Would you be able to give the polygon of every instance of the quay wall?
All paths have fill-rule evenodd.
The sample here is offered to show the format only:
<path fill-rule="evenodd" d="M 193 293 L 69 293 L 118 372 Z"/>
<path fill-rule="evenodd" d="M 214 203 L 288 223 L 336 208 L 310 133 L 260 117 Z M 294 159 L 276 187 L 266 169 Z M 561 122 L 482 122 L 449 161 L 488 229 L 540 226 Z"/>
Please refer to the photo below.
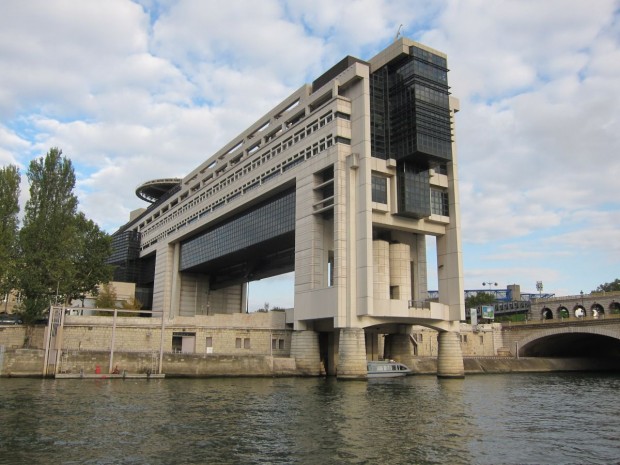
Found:
<path fill-rule="evenodd" d="M 245 377 L 296 376 L 300 374 L 297 369 L 295 359 L 262 355 L 217 355 L 168 353 L 162 357 L 162 371 L 166 377 Z M 8 349 L 0 353 L 0 377 L 41 377 L 44 364 L 44 350 L 36 349 Z M 58 372 L 64 374 L 93 374 L 99 372 L 103 374 L 110 373 L 110 353 L 106 351 L 69 351 L 61 356 Z M 159 355 L 146 352 L 115 352 L 113 356 L 113 367 L 118 367 L 120 373 L 158 373 Z"/>
<path fill-rule="evenodd" d="M 465 375 L 483 374 L 550 372 L 577 372 L 620 371 L 620 360 L 614 359 L 568 358 L 548 358 L 530 357 L 526 358 L 496 357 L 463 357 Z M 437 374 L 437 361 L 435 357 L 414 358 L 411 368 L 414 375 Z"/>

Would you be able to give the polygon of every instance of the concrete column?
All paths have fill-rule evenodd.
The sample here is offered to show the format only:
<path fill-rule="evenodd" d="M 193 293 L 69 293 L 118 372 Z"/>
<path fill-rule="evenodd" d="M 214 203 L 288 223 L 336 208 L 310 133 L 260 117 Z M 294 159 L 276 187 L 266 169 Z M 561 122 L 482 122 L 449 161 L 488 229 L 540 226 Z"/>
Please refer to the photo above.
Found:
<path fill-rule="evenodd" d="M 390 297 L 400 300 L 411 300 L 411 277 L 410 254 L 410 247 L 408 244 L 398 243 L 389 245 L 389 258 L 390 286 L 395 289 L 395 294 Z"/>
<path fill-rule="evenodd" d="M 412 362 L 413 348 L 409 334 L 390 334 L 388 338 L 389 344 L 389 354 L 392 359 L 406 365 L 411 366 Z"/>
<path fill-rule="evenodd" d="M 438 346 L 437 369 L 437 377 L 444 378 L 464 378 L 464 366 L 460 341 L 460 333 L 452 331 L 445 331 L 438 334 Z"/>
<path fill-rule="evenodd" d="M 390 277 L 390 261 L 389 244 L 387 241 L 379 240 L 375 240 L 373 243 L 373 297 L 376 299 L 381 299 L 388 300 L 390 297 L 389 281 Z"/>
<path fill-rule="evenodd" d="M 367 366 L 365 336 L 363 328 L 340 328 L 339 349 L 339 354 L 337 370 L 337 377 L 343 379 L 363 379 L 367 378 Z"/>
<path fill-rule="evenodd" d="M 320 376 L 320 354 L 318 333 L 310 330 L 304 330 L 302 331 L 294 331 L 291 338 L 291 347 L 290 356 L 295 358 L 298 372 L 303 375 L 310 376 Z"/>

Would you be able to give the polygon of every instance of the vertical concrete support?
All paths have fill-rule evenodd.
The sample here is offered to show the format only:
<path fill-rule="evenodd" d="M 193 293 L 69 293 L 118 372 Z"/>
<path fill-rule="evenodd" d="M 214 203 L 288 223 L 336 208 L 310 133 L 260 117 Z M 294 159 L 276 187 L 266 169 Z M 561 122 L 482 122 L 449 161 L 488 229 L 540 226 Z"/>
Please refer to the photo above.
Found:
<path fill-rule="evenodd" d="M 387 241 L 379 240 L 375 240 L 373 243 L 373 282 L 374 298 L 388 300 L 390 297 L 389 281 L 390 277 L 390 259 L 389 244 Z"/>
<path fill-rule="evenodd" d="M 172 255 L 172 266 L 169 272 L 171 275 L 171 282 L 170 307 L 169 319 L 179 315 L 180 302 L 181 298 L 181 283 L 182 277 L 179 271 L 180 255 L 180 243 L 176 243 L 169 248 L 173 248 Z"/>
<path fill-rule="evenodd" d="M 411 366 L 412 363 L 413 349 L 409 334 L 389 334 L 390 350 L 390 357 L 396 361 Z"/>
<path fill-rule="evenodd" d="M 337 370 L 337 377 L 343 379 L 367 379 L 367 364 L 366 353 L 365 334 L 363 328 L 340 328 L 339 349 L 339 356 Z"/>
<path fill-rule="evenodd" d="M 444 378 L 464 378 L 464 367 L 459 333 L 452 331 L 445 331 L 438 334 L 438 346 L 437 369 L 437 377 Z"/>
<path fill-rule="evenodd" d="M 378 360 L 382 358 L 383 352 L 379 350 L 383 348 L 379 343 L 380 338 L 378 333 L 374 332 L 369 332 L 365 334 L 367 360 Z"/>
<path fill-rule="evenodd" d="M 408 244 L 398 243 L 396 244 L 390 244 L 389 248 L 390 262 L 390 287 L 394 290 L 390 298 L 401 300 L 411 300 L 411 277 L 410 254 L 410 247 Z"/>
<path fill-rule="evenodd" d="M 320 361 L 319 338 L 317 332 L 309 330 L 302 331 L 294 331 L 291 338 L 291 349 L 290 356 L 295 358 L 298 372 L 303 375 L 308 376 L 320 376 Z"/>

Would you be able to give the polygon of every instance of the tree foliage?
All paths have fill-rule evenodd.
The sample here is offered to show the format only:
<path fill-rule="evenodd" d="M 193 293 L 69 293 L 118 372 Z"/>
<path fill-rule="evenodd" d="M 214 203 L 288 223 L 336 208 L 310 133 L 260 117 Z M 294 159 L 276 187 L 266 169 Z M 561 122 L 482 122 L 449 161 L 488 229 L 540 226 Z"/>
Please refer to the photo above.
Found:
<path fill-rule="evenodd" d="M 0 168 L 0 293 L 3 295 L 8 293 L 16 286 L 15 271 L 17 263 L 18 214 L 19 214 L 20 173 L 17 167 L 13 165 Z"/>
<path fill-rule="evenodd" d="M 19 233 L 20 265 L 17 270 L 18 286 L 25 298 L 21 311 L 26 322 L 35 321 L 50 303 L 69 303 L 71 299 L 81 297 L 86 293 L 95 291 L 97 283 L 108 281 L 111 277 L 111 268 L 104 264 L 110 253 L 110 238 L 94 223 L 77 211 L 78 201 L 74 191 L 76 179 L 71 161 L 62 155 L 62 151 L 53 147 L 45 156 L 31 161 L 27 173 L 29 183 L 30 197 L 26 204 L 23 225 Z"/>
<path fill-rule="evenodd" d="M 95 308 L 113 309 L 117 307 L 117 295 L 113 285 L 109 283 L 104 283 L 99 290 L 95 304 Z"/>
<path fill-rule="evenodd" d="M 614 281 L 607 283 L 602 284 L 597 287 L 593 292 L 607 292 L 620 291 L 620 279 L 615 279 Z"/>
<path fill-rule="evenodd" d="M 476 308 L 482 305 L 491 305 L 495 303 L 495 295 L 484 292 L 480 292 L 475 295 L 467 297 L 465 300 L 465 307 L 469 309 L 470 308 Z"/>
<path fill-rule="evenodd" d="M 72 252 L 72 279 L 67 290 L 68 299 L 84 299 L 86 294 L 98 295 L 98 284 L 108 282 L 112 277 L 113 267 L 105 263 L 111 253 L 111 237 L 99 228 L 93 221 L 86 218 L 84 214 L 80 212 L 75 216 L 75 226 L 76 236 L 75 246 Z"/>

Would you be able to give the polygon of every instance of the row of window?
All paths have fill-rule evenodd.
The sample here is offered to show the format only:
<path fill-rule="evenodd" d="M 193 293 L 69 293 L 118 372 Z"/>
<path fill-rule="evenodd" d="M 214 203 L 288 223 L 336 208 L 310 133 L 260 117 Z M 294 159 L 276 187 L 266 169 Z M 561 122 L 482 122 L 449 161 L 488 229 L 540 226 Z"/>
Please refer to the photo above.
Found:
<path fill-rule="evenodd" d="M 462 334 L 460 335 L 461 343 L 467 343 L 468 341 L 468 335 L 464 334 Z M 481 346 L 484 342 L 484 338 L 483 335 L 479 335 L 479 344 L 481 344 Z"/>
<path fill-rule="evenodd" d="M 182 243 L 180 254 L 180 270 L 183 271 L 214 259 L 285 234 L 295 230 L 295 191 L 275 199 L 257 208 L 248 211 L 227 222 Z"/>
<path fill-rule="evenodd" d="M 142 231 L 143 236 L 159 228 L 163 225 L 197 204 L 202 202 L 209 197 L 248 173 L 272 158 L 278 155 L 283 151 L 288 149 L 306 137 L 322 128 L 332 121 L 334 116 L 331 110 L 317 119 L 311 122 L 304 128 L 285 140 L 266 151 L 259 157 L 215 184 L 190 202 L 159 221 L 153 222 L 149 225 L 149 220 L 145 223 L 149 226 Z M 258 180 L 251 180 L 242 187 L 244 192 L 256 186 Z M 218 175 L 226 170 L 226 165 L 217 171 Z M 209 174 L 205 179 L 204 184 L 211 179 L 213 175 Z M 199 184 L 191 191 L 196 192 L 199 188 Z M 343 113 L 338 112 L 336 116 L 340 117 Z M 237 162 L 241 157 L 236 157 Z M 174 226 L 171 230 L 177 229 Z M 324 150 L 324 147 L 318 150 Z M 141 227 L 146 226 L 143 223 Z M 183 195 L 187 196 L 188 192 Z M 153 216 L 156 218 L 157 214 Z"/>
<path fill-rule="evenodd" d="M 195 349 L 194 340 L 195 342 L 195 333 L 175 333 L 172 342 L 172 348 L 174 353 L 192 353 Z M 246 349 L 248 350 L 252 348 L 251 337 L 235 337 L 235 349 Z M 286 350 L 285 339 L 272 337 L 271 342 L 271 350 Z M 212 353 L 214 348 L 213 336 L 207 336 L 205 345 L 207 353 Z M 183 346 L 183 338 L 189 338 L 191 342 L 189 345 Z"/>
<path fill-rule="evenodd" d="M 431 188 L 430 193 L 431 213 L 444 216 L 449 216 L 449 201 L 447 191 L 435 188 Z M 387 178 L 383 176 L 373 175 L 372 178 L 372 201 L 377 203 L 388 204 Z M 412 188 L 409 195 L 414 196 L 420 192 Z"/>
<path fill-rule="evenodd" d="M 143 250 L 151 246 L 166 237 L 171 233 L 180 229 L 186 226 L 190 223 L 211 213 L 239 196 L 248 192 L 264 184 L 302 162 L 333 146 L 335 142 L 332 134 L 330 134 L 290 157 L 270 169 L 262 173 L 252 180 L 240 186 L 226 196 L 218 199 L 210 204 L 206 205 L 183 222 L 173 225 L 152 238 L 143 242 L 142 247 Z M 197 198 L 163 220 L 162 223 L 168 222 L 205 199 L 205 194 Z M 342 141 L 337 142 L 346 143 L 346 140 Z"/>

